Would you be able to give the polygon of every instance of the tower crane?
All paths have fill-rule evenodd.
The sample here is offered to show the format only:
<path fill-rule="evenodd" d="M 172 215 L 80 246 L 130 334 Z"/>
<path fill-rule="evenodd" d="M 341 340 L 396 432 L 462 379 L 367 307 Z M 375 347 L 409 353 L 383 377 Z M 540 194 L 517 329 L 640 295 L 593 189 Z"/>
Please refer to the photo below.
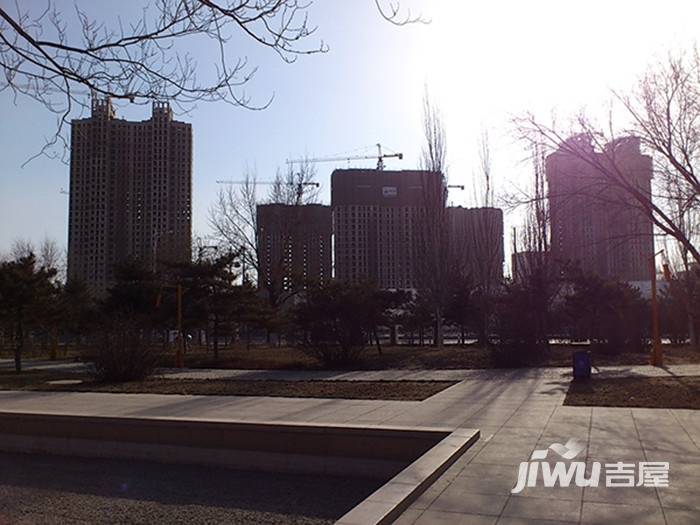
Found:
<path fill-rule="evenodd" d="M 333 157 L 322 157 L 288 160 L 286 161 L 288 165 L 301 164 L 305 163 L 336 162 L 359 160 L 370 160 L 377 159 L 377 170 L 384 170 L 384 159 L 393 158 L 403 159 L 403 153 L 383 153 L 381 144 L 377 143 L 376 146 L 378 151 L 376 155 L 362 155 L 342 157 L 343 156 Z"/>
<path fill-rule="evenodd" d="M 320 183 L 313 181 L 307 181 L 305 182 L 287 182 L 283 184 L 296 187 L 296 201 L 297 205 L 301 205 L 301 200 L 303 195 L 304 187 L 310 186 L 318 188 L 320 187 Z M 216 180 L 216 184 L 226 184 L 230 185 L 239 184 L 268 185 L 273 185 L 277 183 L 276 181 L 256 181 L 234 180 Z"/>

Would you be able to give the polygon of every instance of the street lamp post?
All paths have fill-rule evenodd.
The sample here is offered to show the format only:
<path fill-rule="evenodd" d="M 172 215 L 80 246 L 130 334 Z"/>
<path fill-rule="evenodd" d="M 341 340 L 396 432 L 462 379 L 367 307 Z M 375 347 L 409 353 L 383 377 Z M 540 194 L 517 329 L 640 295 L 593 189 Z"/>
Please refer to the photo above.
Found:
<path fill-rule="evenodd" d="M 663 356 L 661 344 L 659 324 L 659 314 L 657 294 L 657 281 L 655 260 L 658 255 L 664 253 L 664 249 L 652 255 L 649 259 L 650 263 L 651 281 L 651 299 L 652 321 L 652 349 L 650 357 L 650 363 L 652 366 L 663 367 Z"/>
<path fill-rule="evenodd" d="M 160 307 L 163 289 L 175 289 L 176 293 L 176 320 L 177 334 L 175 342 L 176 353 L 175 358 L 175 364 L 177 368 L 184 368 L 184 348 L 183 317 L 183 292 L 184 290 L 182 284 L 178 282 L 177 284 L 169 284 L 165 283 L 161 284 L 156 300 L 156 308 Z"/>

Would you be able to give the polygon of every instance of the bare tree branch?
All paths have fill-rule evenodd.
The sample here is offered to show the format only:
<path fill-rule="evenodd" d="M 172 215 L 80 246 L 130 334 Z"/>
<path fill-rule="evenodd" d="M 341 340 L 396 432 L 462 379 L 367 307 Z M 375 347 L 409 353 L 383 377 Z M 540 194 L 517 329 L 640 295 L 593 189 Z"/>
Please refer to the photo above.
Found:
<path fill-rule="evenodd" d="M 52 148 L 57 145 L 67 146 L 66 124 L 72 111 L 77 108 L 88 109 L 85 96 L 99 95 L 139 103 L 165 99 L 185 112 L 199 102 L 220 102 L 249 109 L 265 109 L 272 101 L 273 95 L 261 103 L 253 102 L 244 89 L 258 70 L 235 52 L 233 42 L 247 41 L 270 50 L 286 63 L 292 63 L 300 56 L 327 52 L 328 48 L 322 40 L 309 43 L 317 29 L 309 20 L 312 2 L 301 0 L 157 0 L 145 4 L 140 15 L 125 23 L 120 19 L 113 23 L 94 18 L 77 0 L 72 11 L 62 9 L 62 4 L 50 0 L 39 10 L 34 2 L 16 2 L 15 13 L 0 5 L 0 91 L 10 90 L 14 98 L 26 96 L 41 104 L 56 115 L 57 127 L 55 135 L 47 139 L 41 154 L 59 156 Z M 202 75 L 202 66 L 195 61 L 187 47 L 195 42 L 209 42 L 214 46 L 209 74 Z M 392 4 L 387 8 L 376 0 L 380 15 L 393 24 L 402 25 L 422 21 L 421 17 L 401 16 L 398 4 Z"/>

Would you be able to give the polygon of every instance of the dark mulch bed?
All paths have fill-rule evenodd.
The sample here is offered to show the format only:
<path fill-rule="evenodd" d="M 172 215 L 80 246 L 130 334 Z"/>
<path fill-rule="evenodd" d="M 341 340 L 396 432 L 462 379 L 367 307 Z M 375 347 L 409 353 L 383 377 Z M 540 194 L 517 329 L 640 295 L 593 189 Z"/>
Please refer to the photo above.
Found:
<path fill-rule="evenodd" d="M 491 350 L 474 344 L 463 346 L 450 344 L 440 348 L 428 346 L 384 346 L 381 354 L 374 348 L 368 348 L 361 356 L 359 361 L 342 367 L 334 365 L 332 369 L 363 370 L 404 369 L 417 370 L 446 369 L 486 369 L 497 368 Z M 324 369 L 323 364 L 295 348 L 260 345 L 254 345 L 248 348 L 238 346 L 219 349 L 219 357 L 214 357 L 214 353 L 197 347 L 190 348 L 185 357 L 185 367 L 192 368 L 247 369 L 319 370 Z M 548 351 L 536 354 L 531 362 L 523 364 L 535 367 L 570 367 L 573 351 L 591 349 L 585 345 L 551 345 Z M 617 353 L 592 352 L 593 365 L 597 366 L 620 365 L 646 365 L 649 361 L 649 351 L 639 352 L 622 351 Z M 663 345 L 664 363 L 669 364 L 683 364 L 700 363 L 700 348 Z M 164 354 L 159 366 L 167 368 L 176 366 L 174 352 Z M 74 362 L 62 360 L 58 362 Z"/>
<path fill-rule="evenodd" d="M 484 369 L 495 368 L 491 350 L 473 345 L 464 346 L 450 345 L 440 348 L 425 346 L 401 346 L 384 346 L 381 356 L 374 348 L 368 348 L 362 355 L 359 362 L 344 367 L 355 370 L 411 369 L 416 370 L 445 369 Z M 186 357 L 186 366 L 192 368 L 277 369 L 314 370 L 323 368 L 322 364 L 295 348 L 283 347 L 251 347 L 250 349 L 240 348 L 221 349 L 218 359 L 215 359 L 212 352 L 196 351 L 189 352 Z M 543 367 L 556 366 L 571 367 L 572 352 L 578 350 L 587 350 L 588 346 L 574 345 L 552 345 L 549 350 L 535 359 L 529 366 Z M 620 365 L 644 365 L 649 363 L 649 352 L 623 352 L 609 354 L 593 352 L 593 361 L 595 366 Z M 664 346 L 664 361 L 668 364 L 677 364 L 700 363 L 700 350 L 686 346 L 682 347 Z M 174 366 L 174 358 L 163 361 L 160 366 L 169 367 Z"/>
<path fill-rule="evenodd" d="M 213 379 L 152 379 L 121 383 L 98 383 L 85 376 L 72 375 L 60 377 L 37 373 L 27 373 L 15 379 L 8 375 L 0 375 L 0 389 L 7 389 L 74 392 L 143 393 L 191 395 L 218 395 L 356 399 L 379 400 L 402 400 L 421 401 L 455 384 L 455 381 L 328 381 L 320 380 L 298 381 Z M 74 384 L 52 384 L 48 382 L 58 379 L 82 379 L 84 383 Z"/>
<path fill-rule="evenodd" d="M 597 406 L 651 408 L 671 408 L 700 409 L 700 376 L 677 376 L 675 377 L 634 377 L 599 379 L 593 379 L 586 381 L 573 381 L 567 394 L 564 404 L 574 406 Z"/>

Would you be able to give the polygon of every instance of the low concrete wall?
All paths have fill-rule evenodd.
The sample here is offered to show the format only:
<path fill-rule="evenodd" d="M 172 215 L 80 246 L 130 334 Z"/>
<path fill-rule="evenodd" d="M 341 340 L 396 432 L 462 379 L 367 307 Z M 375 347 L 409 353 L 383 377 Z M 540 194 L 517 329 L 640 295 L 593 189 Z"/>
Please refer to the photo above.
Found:
<path fill-rule="evenodd" d="M 105 417 L 7 412 L 0 412 L 0 451 L 54 454 L 88 457 L 130 459 L 164 462 L 222 466 L 240 469 L 348 476 L 370 477 L 389 481 L 339 520 L 338 525 L 384 525 L 392 522 L 431 484 L 479 438 L 479 430 L 418 427 L 399 427 L 308 424 L 153 418 Z"/>
<path fill-rule="evenodd" d="M 446 429 L 337 425 L 324 426 L 309 424 L 197 420 L 166 418 L 131 418 L 0 412 L 0 450 L 30 453 L 44 453 L 90 457 L 134 459 L 154 461 L 214 465 L 257 470 L 363 476 L 385 479 L 394 475 L 449 434 Z"/>
<path fill-rule="evenodd" d="M 414 461 L 380 488 L 337 521 L 335 525 L 386 525 L 392 523 L 441 475 L 469 448 L 479 439 L 480 433 L 477 429 L 458 428 L 441 440 L 433 447 Z"/>

